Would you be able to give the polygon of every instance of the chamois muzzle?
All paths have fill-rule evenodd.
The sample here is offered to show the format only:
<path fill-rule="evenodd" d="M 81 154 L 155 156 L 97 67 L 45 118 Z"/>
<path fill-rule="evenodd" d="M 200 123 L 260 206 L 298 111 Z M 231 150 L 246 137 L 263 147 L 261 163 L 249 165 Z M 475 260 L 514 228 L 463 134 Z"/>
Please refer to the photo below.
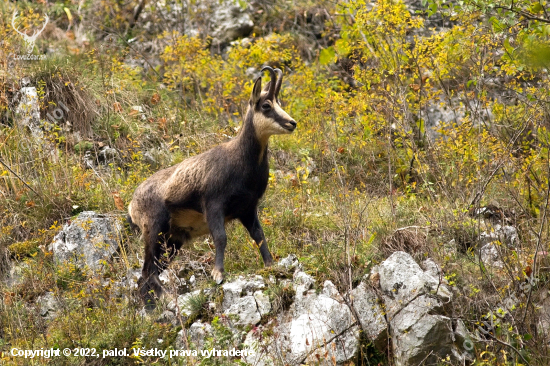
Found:
<path fill-rule="evenodd" d="M 293 131 L 296 129 L 297 125 L 297 123 L 293 120 L 287 122 L 287 126 L 285 126 L 286 129 L 292 132 Z"/>

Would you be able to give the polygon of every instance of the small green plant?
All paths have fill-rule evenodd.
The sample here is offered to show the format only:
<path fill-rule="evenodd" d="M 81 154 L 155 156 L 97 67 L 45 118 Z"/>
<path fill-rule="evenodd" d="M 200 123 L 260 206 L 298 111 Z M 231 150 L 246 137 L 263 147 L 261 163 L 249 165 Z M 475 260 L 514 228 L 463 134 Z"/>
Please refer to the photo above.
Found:
<path fill-rule="evenodd" d="M 242 334 L 236 328 L 231 325 L 231 320 L 224 316 L 220 317 L 216 317 L 211 321 L 212 329 L 212 333 L 206 337 L 203 349 L 206 350 L 227 350 L 238 349 L 240 346 Z M 241 360 L 233 357 L 221 355 L 223 356 L 204 358 L 200 361 L 200 365 L 213 365 L 217 366 L 236 365 L 246 365 Z"/>
<path fill-rule="evenodd" d="M 206 307 L 209 297 L 202 291 L 196 295 L 189 297 L 185 305 L 186 305 L 191 312 L 186 322 L 186 326 L 191 325 L 194 321 L 206 313 Z"/>

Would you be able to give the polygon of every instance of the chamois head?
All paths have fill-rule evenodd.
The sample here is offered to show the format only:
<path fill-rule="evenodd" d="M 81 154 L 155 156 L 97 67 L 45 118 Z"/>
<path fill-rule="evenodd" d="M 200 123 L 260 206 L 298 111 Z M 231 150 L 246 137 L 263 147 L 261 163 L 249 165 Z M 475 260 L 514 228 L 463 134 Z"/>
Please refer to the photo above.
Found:
<path fill-rule="evenodd" d="M 280 106 L 278 95 L 281 87 L 282 79 L 282 71 L 279 69 L 274 69 L 268 66 L 264 66 L 260 71 L 268 70 L 271 76 L 271 81 L 267 83 L 263 91 L 261 84 L 261 76 L 256 80 L 249 103 L 249 109 L 248 113 L 253 113 L 252 119 L 257 137 L 262 141 L 266 141 L 269 136 L 276 134 L 288 134 L 293 132 L 297 124 Z"/>

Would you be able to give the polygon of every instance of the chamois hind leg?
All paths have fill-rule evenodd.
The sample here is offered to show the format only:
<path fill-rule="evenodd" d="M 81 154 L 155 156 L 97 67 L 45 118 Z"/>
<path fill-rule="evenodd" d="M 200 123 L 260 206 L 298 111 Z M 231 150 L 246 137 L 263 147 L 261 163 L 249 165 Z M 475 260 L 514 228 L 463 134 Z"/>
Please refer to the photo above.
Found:
<path fill-rule="evenodd" d="M 172 259 L 174 257 L 185 241 L 189 240 L 189 235 L 185 232 L 177 230 L 169 232 L 169 234 L 157 233 L 157 241 L 154 254 L 153 252 L 154 261 L 147 260 L 147 252 L 142 275 L 143 280 L 139 279 L 145 284 L 141 288 L 141 293 L 146 303 L 150 308 L 154 308 L 155 301 L 154 297 L 160 297 L 163 291 L 159 276 L 167 267 Z M 153 263 L 153 266 L 145 264 Z"/>
<path fill-rule="evenodd" d="M 257 210 L 256 209 L 241 217 L 240 220 L 243 225 L 247 230 L 252 238 L 256 243 L 259 247 L 260 252 L 265 266 L 269 266 L 273 265 L 273 259 L 268 247 L 266 239 L 261 225 L 257 214 Z"/>
<path fill-rule="evenodd" d="M 156 215 L 153 223 L 144 225 L 143 237 L 145 242 L 145 250 L 144 265 L 142 271 L 142 275 L 138 282 L 140 294 L 147 308 L 152 310 L 155 306 L 155 297 L 160 297 L 162 293 L 162 286 L 159 279 L 159 275 L 163 269 L 162 259 L 163 247 L 165 245 L 169 228 L 168 215 Z"/>
<path fill-rule="evenodd" d="M 225 217 L 222 209 L 217 206 L 212 205 L 206 209 L 206 220 L 215 245 L 215 264 L 211 274 L 217 284 L 222 284 L 224 277 L 224 254 L 227 241 L 225 226 Z"/>

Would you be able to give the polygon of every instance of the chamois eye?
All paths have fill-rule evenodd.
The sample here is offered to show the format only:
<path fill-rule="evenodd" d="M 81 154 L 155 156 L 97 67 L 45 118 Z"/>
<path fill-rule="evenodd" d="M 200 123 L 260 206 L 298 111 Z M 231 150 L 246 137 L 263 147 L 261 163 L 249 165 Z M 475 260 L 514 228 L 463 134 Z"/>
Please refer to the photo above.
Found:
<path fill-rule="evenodd" d="M 272 108 L 270 103 L 265 103 L 262 105 L 262 109 L 265 111 L 269 111 Z"/>

